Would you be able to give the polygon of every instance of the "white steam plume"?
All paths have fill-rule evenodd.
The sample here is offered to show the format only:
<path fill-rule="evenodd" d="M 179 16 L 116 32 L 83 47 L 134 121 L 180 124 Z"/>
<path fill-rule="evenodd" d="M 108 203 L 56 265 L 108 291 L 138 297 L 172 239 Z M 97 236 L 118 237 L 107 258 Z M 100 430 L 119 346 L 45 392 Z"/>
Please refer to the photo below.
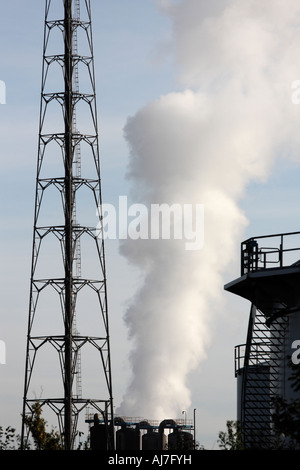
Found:
<path fill-rule="evenodd" d="M 281 1 L 271 0 L 229 0 L 225 1 L 183 0 L 177 4 L 167 1 L 157 2 L 173 22 L 172 52 L 176 58 L 182 91 L 168 94 L 147 105 L 127 121 L 125 133 L 130 149 L 129 176 L 131 183 L 133 201 L 146 204 L 159 203 L 202 203 L 205 207 L 205 241 L 203 249 L 189 252 L 177 241 L 123 240 L 121 247 L 122 254 L 144 273 L 143 283 L 133 297 L 125 317 L 134 345 L 131 358 L 133 376 L 120 408 L 120 413 L 157 419 L 175 417 L 190 406 L 191 394 L 186 385 L 188 375 L 204 359 L 211 340 L 211 326 L 222 308 L 223 298 L 224 273 L 239 255 L 238 247 L 247 223 L 246 217 L 238 207 L 250 181 L 265 181 L 276 158 L 283 155 L 295 155 L 299 145 L 299 108 L 291 103 L 292 82 L 300 77 L 300 5 L 298 0 Z"/>

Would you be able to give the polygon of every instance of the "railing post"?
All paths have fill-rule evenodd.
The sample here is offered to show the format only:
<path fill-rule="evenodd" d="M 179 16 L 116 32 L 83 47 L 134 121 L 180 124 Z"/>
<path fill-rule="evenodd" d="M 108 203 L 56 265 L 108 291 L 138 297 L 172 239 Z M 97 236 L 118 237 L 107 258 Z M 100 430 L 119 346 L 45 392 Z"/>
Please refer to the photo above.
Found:
<path fill-rule="evenodd" d="M 241 274 L 243 277 L 244 273 L 244 263 L 243 248 L 243 243 L 241 243 Z"/>
<path fill-rule="evenodd" d="M 283 265 L 283 235 L 281 235 L 281 239 L 280 250 L 279 254 L 280 260 L 280 267 L 284 266 Z"/>

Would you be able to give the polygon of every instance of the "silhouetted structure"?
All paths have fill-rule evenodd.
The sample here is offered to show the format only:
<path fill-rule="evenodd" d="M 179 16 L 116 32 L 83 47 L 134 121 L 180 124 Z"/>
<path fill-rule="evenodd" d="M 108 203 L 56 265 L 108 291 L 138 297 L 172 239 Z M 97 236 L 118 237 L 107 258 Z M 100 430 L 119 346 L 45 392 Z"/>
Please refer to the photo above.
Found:
<path fill-rule="evenodd" d="M 195 449 L 195 444 L 193 435 L 189 431 L 195 428 L 190 420 L 179 420 L 167 419 L 160 422 L 144 420 L 138 418 L 114 417 L 114 425 L 116 429 L 116 450 L 124 451 L 141 450 L 191 450 Z M 91 435 L 91 444 L 92 450 L 100 450 L 103 446 L 102 440 L 103 436 L 100 429 L 102 421 L 96 414 L 93 418 L 86 419 L 86 422 L 94 424 L 90 427 Z M 167 438 L 165 433 L 165 429 L 171 430 Z"/>
<path fill-rule="evenodd" d="M 293 391 L 289 378 L 291 374 L 290 362 L 293 352 L 293 343 L 300 338 L 300 232 L 287 233 L 253 238 L 241 243 L 241 277 L 225 285 L 225 290 L 247 299 L 251 302 L 251 306 L 246 344 L 237 346 L 235 352 L 236 367 L 235 371 L 238 382 L 238 419 L 241 423 L 245 448 L 272 448 L 274 439 L 272 416 L 274 399 L 279 396 L 286 400 L 300 397 Z"/>
<path fill-rule="evenodd" d="M 102 416 L 105 429 L 105 447 L 112 449 L 114 445 L 112 392 L 104 244 L 101 210 L 101 195 L 99 149 L 90 0 L 45 0 L 45 17 L 41 98 L 32 262 L 24 392 L 23 415 L 32 416 L 32 404 L 39 401 L 43 407 L 57 416 L 63 447 L 67 450 L 73 449 L 77 430 L 79 414 L 84 411 L 93 409 Z M 29 436 L 23 420 L 22 425 L 22 447 L 24 448 Z M 89 386 L 91 390 L 85 399 L 82 394 Z M 42 397 L 35 396 L 42 386 Z M 87 376 L 83 377 L 84 370 L 88 370 Z M 89 359 L 95 356 L 95 364 Z M 79 335 L 78 329 L 84 330 Z"/>

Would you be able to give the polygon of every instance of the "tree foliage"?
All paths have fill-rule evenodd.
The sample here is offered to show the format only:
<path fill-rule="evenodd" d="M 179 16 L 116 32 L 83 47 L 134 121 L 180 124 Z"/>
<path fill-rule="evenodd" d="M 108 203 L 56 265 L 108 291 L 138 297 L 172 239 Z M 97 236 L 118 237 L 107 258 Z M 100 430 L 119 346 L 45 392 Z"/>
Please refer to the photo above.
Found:
<path fill-rule="evenodd" d="M 16 435 L 16 430 L 13 428 L 9 426 L 6 428 L 4 430 L 2 426 L 0 426 L 0 450 L 13 450 L 15 449 L 18 438 Z"/>
<path fill-rule="evenodd" d="M 53 429 L 49 432 L 47 429 L 47 421 L 42 416 L 42 405 L 37 401 L 32 407 L 32 412 L 30 416 L 28 415 L 24 417 L 24 422 L 27 428 L 28 432 L 32 439 L 25 445 L 25 450 L 61 450 L 63 449 L 61 437 L 59 433 Z M 0 425 L 0 450 L 19 450 L 21 441 L 20 436 L 16 434 L 16 430 L 10 426 L 4 429 Z M 79 442 L 77 450 L 89 450 L 89 443 L 87 442 Z M 77 436 L 81 437 L 82 433 L 78 431 Z"/>
<path fill-rule="evenodd" d="M 35 450 L 62 450 L 61 441 L 59 433 L 52 429 L 49 433 L 46 429 L 47 427 L 47 423 L 43 417 L 42 419 L 42 410 L 39 401 L 33 405 L 32 410 L 32 416 L 24 416 L 24 421 L 29 430 L 34 442 Z"/>
<path fill-rule="evenodd" d="M 284 439 L 287 448 L 300 448 L 300 397 L 294 398 L 287 401 L 278 395 L 273 401 L 274 411 L 272 417 L 276 434 Z M 291 375 L 289 379 L 291 382 L 291 387 L 297 394 L 300 390 L 300 366 L 290 363 Z"/>
<path fill-rule="evenodd" d="M 226 423 L 227 431 L 220 431 L 219 434 L 218 444 L 222 450 L 244 450 L 242 439 L 242 435 L 240 423 L 238 421 L 228 420 Z"/>

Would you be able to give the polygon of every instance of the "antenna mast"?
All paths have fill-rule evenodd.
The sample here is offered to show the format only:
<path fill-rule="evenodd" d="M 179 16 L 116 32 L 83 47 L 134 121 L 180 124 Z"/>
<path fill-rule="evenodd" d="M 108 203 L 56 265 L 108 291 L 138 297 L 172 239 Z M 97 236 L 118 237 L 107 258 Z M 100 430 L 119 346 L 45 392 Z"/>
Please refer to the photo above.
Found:
<path fill-rule="evenodd" d="M 100 415 L 106 428 L 108 450 L 114 448 L 113 425 L 113 410 L 105 260 L 101 207 L 102 202 L 100 178 L 100 165 L 90 0 L 63 0 L 63 8 L 59 0 L 45 0 L 45 19 L 40 117 L 32 260 L 23 407 L 21 445 L 23 449 L 27 447 L 30 431 L 28 424 L 33 417 L 36 403 L 57 415 L 62 445 L 65 450 L 73 450 L 78 428 L 78 420 L 80 412 L 91 408 Z M 91 385 L 92 396 L 82 397 L 81 382 Z M 82 243 L 84 239 L 86 250 L 86 271 L 82 273 Z M 49 397 L 32 398 L 42 384 L 43 393 L 49 389 Z M 80 377 L 83 370 L 81 357 L 84 353 L 87 372 L 86 378 Z M 91 208 L 92 224 L 81 221 Z M 79 76 L 82 72 L 86 92 L 80 91 Z M 57 357 L 61 374 L 60 380 L 55 377 Z M 85 330 L 81 336 L 76 328 L 81 320 L 80 328 Z M 51 239 L 56 241 L 56 248 L 47 242 Z M 91 367 L 93 356 L 96 355 L 96 365 Z M 83 120 L 79 126 L 78 117 L 82 112 Z M 93 398 L 95 391 L 102 394 L 99 398 Z M 79 54 L 80 46 L 84 47 L 84 53 Z M 59 205 L 53 194 L 59 195 Z M 96 379 L 100 381 L 100 385 L 95 385 Z M 59 10 L 61 17 L 56 20 Z M 58 213 L 63 216 L 60 222 Z M 83 207 L 80 215 L 78 208 Z"/>

